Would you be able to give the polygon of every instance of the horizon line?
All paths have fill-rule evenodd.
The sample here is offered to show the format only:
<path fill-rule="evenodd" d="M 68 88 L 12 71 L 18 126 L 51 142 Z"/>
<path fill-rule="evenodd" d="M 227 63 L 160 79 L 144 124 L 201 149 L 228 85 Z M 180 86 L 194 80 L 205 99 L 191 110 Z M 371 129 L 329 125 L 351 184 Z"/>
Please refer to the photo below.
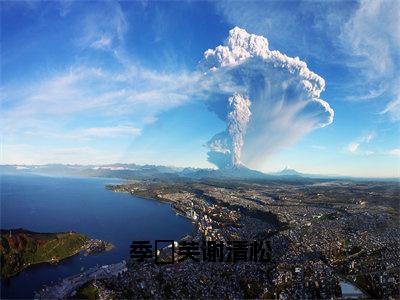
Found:
<path fill-rule="evenodd" d="M 52 165 L 75 166 L 89 167 L 96 166 L 105 166 L 121 164 L 123 165 L 127 165 L 131 164 L 139 166 L 150 166 L 163 167 L 185 169 L 192 168 L 190 169 L 207 170 L 214 170 L 216 171 L 221 169 L 215 168 L 200 167 L 184 166 L 185 167 L 180 166 L 170 165 L 156 164 L 150 163 L 140 164 L 132 162 L 116 162 L 114 163 L 106 163 L 90 164 L 68 163 L 45 163 L 39 164 L 17 163 L 0 163 L 0 166 L 47 166 Z M 307 176 L 319 176 L 318 179 L 335 179 L 338 177 L 345 177 L 344 179 L 352 178 L 355 179 L 391 179 L 400 180 L 400 176 L 378 176 L 374 177 L 370 176 L 357 176 L 351 175 L 329 174 L 307 173 L 302 172 L 297 169 L 284 167 L 278 171 L 271 171 L 267 172 L 249 168 L 244 166 L 250 170 L 255 171 L 262 173 L 266 175 L 279 176 L 279 174 L 275 174 L 287 170 L 292 170 L 297 172 L 301 175 L 282 175 L 285 176 L 296 176 L 308 178 Z"/>

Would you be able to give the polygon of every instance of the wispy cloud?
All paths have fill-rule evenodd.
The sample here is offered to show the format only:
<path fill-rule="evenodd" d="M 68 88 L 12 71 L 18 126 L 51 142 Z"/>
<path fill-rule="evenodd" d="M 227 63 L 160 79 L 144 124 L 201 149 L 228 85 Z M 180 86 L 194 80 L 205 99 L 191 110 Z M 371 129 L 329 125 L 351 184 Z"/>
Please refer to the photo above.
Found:
<path fill-rule="evenodd" d="M 69 0 L 63 0 L 65 1 L 56 2 L 59 6 L 59 13 L 61 17 L 64 17 L 70 13 L 72 9 L 74 2 L 75 1 Z"/>
<path fill-rule="evenodd" d="M 380 113 L 383 114 L 388 114 L 393 121 L 400 121 L 400 89 L 398 85 L 396 92 L 396 96 L 395 94 L 394 99 L 389 102 L 386 106 Z M 398 84 L 400 85 L 400 81 Z"/>
<path fill-rule="evenodd" d="M 361 151 L 360 146 L 370 143 L 376 136 L 375 132 L 372 132 L 358 138 L 354 141 L 350 143 L 345 147 L 345 151 L 351 153 L 351 154 L 364 155 L 371 155 L 375 153 L 374 151 L 368 150 L 362 150 Z"/>
<path fill-rule="evenodd" d="M 371 150 L 367 148 L 367 144 L 369 144 L 375 139 L 376 135 L 373 131 L 372 133 L 367 134 L 358 138 L 354 141 L 350 143 L 345 147 L 344 146 L 344 151 L 353 155 L 366 156 L 372 155 L 389 156 L 400 156 L 400 148 L 396 148 L 389 150 L 377 149 Z"/>
<path fill-rule="evenodd" d="M 111 42 L 111 39 L 105 36 L 102 36 L 101 38 L 95 41 L 91 44 L 91 47 L 98 49 L 102 48 L 106 48 L 106 47 L 110 46 Z"/>
<path fill-rule="evenodd" d="M 385 108 L 381 112 L 381 114 L 388 114 L 393 121 L 400 121 L 400 114 L 399 101 L 400 97 L 399 80 L 399 68 L 398 63 L 400 56 L 398 49 L 400 42 L 400 21 L 398 15 L 400 8 L 400 2 L 393 0 L 382 0 L 370 1 L 364 0 L 359 3 L 358 8 L 348 21 L 343 25 L 340 37 L 343 45 L 350 50 L 352 54 L 356 56 L 356 60 L 352 61 L 352 67 L 359 71 L 359 81 L 365 91 L 363 95 L 356 95 L 349 98 L 359 100 L 382 99 Z"/>
<path fill-rule="evenodd" d="M 346 148 L 349 152 L 353 153 L 357 153 L 355 152 L 357 151 L 359 146 L 360 146 L 360 143 L 352 142 L 354 143 L 350 143 Z"/>
<path fill-rule="evenodd" d="M 328 148 L 326 146 L 318 145 L 311 145 L 311 148 L 322 151 L 326 150 Z"/>
<path fill-rule="evenodd" d="M 388 152 L 389 155 L 398 156 L 400 156 L 400 148 L 396 148 L 398 149 L 393 149 L 389 151 Z"/>
<path fill-rule="evenodd" d="M 27 164 L 39 164 L 58 163 L 81 164 L 115 163 L 122 154 L 117 149 L 112 153 L 87 146 L 77 147 L 53 147 L 46 145 L 35 146 L 28 144 L 8 144 L 3 146 L 2 160 L 1 163 L 14 164 L 18 164 L 22 163 Z"/>
<path fill-rule="evenodd" d="M 370 90 L 363 94 L 359 95 L 351 95 L 344 98 L 345 100 L 352 101 L 363 101 L 372 100 L 376 98 L 381 96 L 387 91 L 388 87 L 387 85 L 382 85 L 382 84 L 375 89 Z"/>
<path fill-rule="evenodd" d="M 84 137 L 111 137 L 127 135 L 131 135 L 133 136 L 138 135 L 141 133 L 141 129 L 135 127 L 129 126 L 117 126 L 115 127 L 96 127 L 84 129 L 78 136 L 80 135 Z"/>
<path fill-rule="evenodd" d="M 398 54 L 397 48 L 400 41 L 400 25 L 398 15 L 400 7 L 398 1 L 385 0 L 367 1 L 360 1 L 359 6 L 352 17 L 344 24 L 341 37 L 343 43 L 349 46 L 353 53 L 363 59 L 360 62 L 362 70 L 369 79 L 379 78 L 381 79 L 386 78 L 395 71 L 395 58 Z"/>
<path fill-rule="evenodd" d="M 76 38 L 78 48 L 94 55 L 106 55 L 110 62 L 106 64 L 93 59 L 89 56 L 80 57 L 73 63 L 61 70 L 52 70 L 18 86 L 3 86 L 1 99 L 2 105 L 2 117 L 0 121 L 4 135 L 4 143 L 11 143 L 25 138 L 36 139 L 35 143 L 49 139 L 53 141 L 71 139 L 83 140 L 94 139 L 109 139 L 124 136 L 134 138 L 141 134 L 143 127 L 156 121 L 160 113 L 188 102 L 199 87 L 195 84 L 198 79 L 198 74 L 178 69 L 168 73 L 143 67 L 125 49 L 124 41 L 129 23 L 118 2 L 106 2 L 91 13 L 86 13 L 78 25 L 77 32 L 81 35 Z M 99 54 L 99 49 L 108 51 Z M 76 8 L 68 6 L 68 10 Z"/>
<path fill-rule="evenodd" d="M 110 116 L 127 118 L 136 123 L 134 134 L 140 131 L 141 127 L 155 121 L 159 113 L 186 103 L 194 92 L 194 77 L 187 74 L 158 74 L 152 71 L 139 68 L 125 69 L 117 73 L 105 71 L 99 68 L 87 67 L 72 67 L 68 70 L 23 87 L 14 95 L 11 90 L 6 90 L 7 101 L 15 104 L 11 107 L 2 111 L 2 125 L 6 132 L 16 134 L 16 130 L 20 135 L 25 131 L 31 132 L 35 125 L 61 117 L 63 121 L 69 117 L 73 117 L 78 114 L 89 117 L 96 116 L 97 119 L 107 123 Z M 47 123 L 40 127 L 43 133 L 54 130 L 54 125 L 46 129 Z M 130 131 L 123 124 L 119 124 L 118 130 L 114 132 Z M 55 126 L 61 126 L 63 122 L 57 122 Z M 67 136 L 71 133 L 67 131 L 63 133 Z"/>
<path fill-rule="evenodd" d="M 121 137 L 128 137 L 132 138 L 140 135 L 142 131 L 141 129 L 130 125 L 120 125 L 113 127 L 95 127 L 83 128 L 71 130 L 60 130 L 40 128 L 40 130 L 34 129 L 36 130 L 30 130 L 24 132 L 25 136 L 29 137 L 44 138 L 48 138 L 60 140 L 71 140 L 104 139 L 109 139 Z"/>
<path fill-rule="evenodd" d="M 377 135 L 373 132 L 371 133 L 370 133 L 364 136 L 361 140 L 361 142 L 368 143 L 373 140 L 376 136 Z"/>
<path fill-rule="evenodd" d="M 102 48 L 110 45 L 117 46 L 124 42 L 124 37 L 129 25 L 124 13 L 123 12 L 119 3 L 109 1 L 111 2 L 105 2 L 91 13 L 85 15 L 80 25 L 81 35 L 77 40 L 79 46 L 84 47 Z"/>

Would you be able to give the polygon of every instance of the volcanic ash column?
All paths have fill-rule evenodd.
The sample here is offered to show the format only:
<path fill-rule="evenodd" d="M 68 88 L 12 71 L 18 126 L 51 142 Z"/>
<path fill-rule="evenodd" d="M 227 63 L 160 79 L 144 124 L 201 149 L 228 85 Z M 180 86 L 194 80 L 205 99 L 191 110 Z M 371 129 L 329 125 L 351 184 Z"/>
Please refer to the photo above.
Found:
<path fill-rule="evenodd" d="M 251 114 L 250 107 L 251 103 L 250 100 L 237 93 L 236 93 L 231 97 L 229 99 L 229 112 L 227 118 L 228 122 L 228 126 L 227 130 L 231 139 L 232 162 L 232 166 L 241 165 L 240 157 L 241 153 L 241 149 L 244 143 L 244 137 Z"/>
<path fill-rule="evenodd" d="M 236 27 L 229 31 L 229 35 L 224 44 L 205 51 L 203 59 L 200 64 L 203 75 L 201 84 L 204 88 L 203 93 L 207 99 L 207 107 L 226 123 L 225 130 L 214 135 L 208 143 L 208 160 L 219 168 L 224 169 L 240 166 L 258 168 L 267 158 L 283 148 L 295 143 L 308 133 L 316 129 L 325 127 L 333 122 L 334 112 L 329 103 L 319 97 L 325 88 L 325 79 L 308 69 L 307 64 L 296 57 L 292 58 L 276 50 L 270 50 L 268 41 L 265 37 L 247 33 L 244 29 Z"/>

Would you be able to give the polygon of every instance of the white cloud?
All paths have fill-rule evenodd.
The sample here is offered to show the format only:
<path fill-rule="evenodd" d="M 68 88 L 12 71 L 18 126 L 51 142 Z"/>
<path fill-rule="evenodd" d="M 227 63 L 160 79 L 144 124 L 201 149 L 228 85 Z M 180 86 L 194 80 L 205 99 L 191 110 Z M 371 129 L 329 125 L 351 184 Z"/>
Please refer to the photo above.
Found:
<path fill-rule="evenodd" d="M 59 5 L 59 13 L 61 17 L 64 17 L 69 14 L 72 9 L 72 7 L 74 3 L 74 1 L 70 0 L 63 0 L 65 1 L 60 1 L 56 3 Z"/>
<path fill-rule="evenodd" d="M 362 141 L 360 142 L 368 143 L 374 139 L 376 135 L 375 132 L 371 132 L 360 139 Z"/>
<path fill-rule="evenodd" d="M 311 147 L 314 149 L 322 151 L 328 149 L 324 146 L 320 145 L 312 145 Z"/>
<path fill-rule="evenodd" d="M 247 33 L 245 30 L 236 27 L 229 32 L 229 36 L 224 45 L 205 51 L 202 65 L 206 75 L 205 79 L 210 99 L 209 106 L 221 119 L 227 122 L 227 130 L 215 135 L 208 144 L 210 149 L 209 160 L 221 168 L 243 163 L 252 167 L 257 167 L 265 158 L 284 146 L 293 143 L 309 132 L 317 128 L 325 127 L 333 122 L 334 111 L 327 102 L 319 98 L 325 86 L 325 80 L 309 70 L 305 62 L 301 61 L 298 57 L 292 58 L 278 51 L 271 51 L 268 47 L 269 43 L 265 37 Z M 230 105 L 233 98 L 236 102 L 235 106 Z M 231 119 L 232 115 L 236 117 L 233 123 Z M 237 129 L 232 131 L 232 126 Z"/>
<path fill-rule="evenodd" d="M 346 151 L 352 154 L 365 155 L 370 155 L 375 154 L 375 152 L 370 150 L 360 150 L 360 146 L 363 145 L 370 143 L 376 136 L 376 132 L 372 132 L 358 138 L 354 141 L 348 144 L 345 148 Z"/>
<path fill-rule="evenodd" d="M 128 28 L 128 23 L 119 3 L 109 1 L 111 2 L 102 2 L 103 5 L 99 6 L 93 13 L 85 14 L 85 16 L 79 24 L 78 30 L 81 35 L 77 41 L 79 46 L 84 47 L 103 48 L 106 46 L 119 46 L 124 40 L 124 36 Z"/>
<path fill-rule="evenodd" d="M 365 93 L 361 95 L 351 95 L 344 98 L 345 100 L 352 101 L 362 101 L 371 100 L 381 96 L 388 90 L 388 86 L 382 84 L 375 89 L 370 90 Z"/>
<path fill-rule="evenodd" d="M 358 149 L 358 148 L 360 145 L 360 143 L 351 143 L 347 146 L 347 150 L 352 153 L 355 153 Z"/>
<path fill-rule="evenodd" d="M 364 155 L 368 155 L 366 156 L 376 154 L 375 152 L 370 150 L 367 150 L 361 153 Z"/>
<path fill-rule="evenodd" d="M 389 114 L 390 118 L 394 121 L 400 121 L 400 88 L 397 89 L 396 94 L 397 94 L 393 100 L 391 100 L 381 112 L 381 114 Z"/>
<path fill-rule="evenodd" d="M 400 156 L 400 148 L 396 148 L 398 149 L 393 149 L 389 151 L 388 152 L 389 155 L 398 156 Z"/>
<path fill-rule="evenodd" d="M 363 70 L 370 79 L 378 77 L 378 78 L 385 77 L 395 71 L 395 56 L 398 56 L 398 46 L 400 42 L 400 26 L 398 14 L 400 10 L 399 1 L 383 0 L 368 1 L 364 0 L 359 2 L 359 7 L 354 14 L 343 27 L 341 38 L 345 44 L 350 46 L 354 54 L 366 60 L 361 62 L 364 66 Z"/>
<path fill-rule="evenodd" d="M 105 36 L 102 36 L 101 38 L 95 41 L 91 44 L 91 47 L 98 49 L 105 48 L 111 45 L 111 39 Z"/>
<path fill-rule="evenodd" d="M 83 164 L 116 163 L 122 155 L 117 149 L 111 153 L 86 146 L 78 147 L 53 147 L 46 145 L 14 144 L 4 144 L 2 148 L 2 164 L 39 164 L 58 163 Z"/>
<path fill-rule="evenodd" d="M 129 26 L 118 2 L 106 2 L 102 8 L 85 15 L 76 31 L 81 35 L 77 37 L 78 46 L 86 51 L 107 50 L 104 54 L 113 60 L 111 69 L 89 58 L 81 59 L 64 70 L 41 74 L 20 86 L 2 86 L 1 101 L 8 104 L 2 110 L 1 127 L 8 144 L 23 141 L 46 144 L 69 140 L 108 139 L 125 136 L 128 140 L 140 135 L 143 127 L 156 121 L 160 113 L 184 104 L 191 100 L 193 94 L 201 95 L 202 86 L 197 84 L 201 75 L 196 72 L 188 73 L 184 70 L 175 69 L 173 73 L 163 72 L 142 67 L 125 51 L 124 36 Z M 86 128 L 77 128 L 77 122 L 85 124 Z M 21 152 L 28 153 L 22 148 L 18 148 Z M 21 155 L 21 161 L 25 161 Z"/>
<path fill-rule="evenodd" d="M 135 136 L 140 134 L 141 133 L 141 129 L 135 127 L 129 126 L 119 125 L 121 126 L 111 127 L 95 127 L 84 129 L 77 133 L 76 136 L 79 137 L 79 136 L 84 137 L 114 137 L 127 135 L 131 136 Z"/>
<path fill-rule="evenodd" d="M 399 16 L 400 6 L 400 2 L 395 0 L 380 0 L 370 1 L 364 0 L 359 2 L 359 7 L 351 17 L 344 25 L 340 37 L 344 47 L 349 48 L 352 54 L 359 58 L 352 66 L 360 71 L 360 82 L 367 91 L 364 95 L 360 95 L 354 98 L 359 100 L 380 99 L 386 103 L 384 108 L 380 114 L 388 114 L 393 121 L 399 121 L 400 117 L 399 98 L 400 100 L 399 77 L 399 65 L 400 53 L 398 47 L 400 43 L 400 21 Z"/>
<path fill-rule="evenodd" d="M 14 104 L 8 108 L 3 110 L 1 122 L 5 135 L 21 135 L 39 132 L 44 135 L 62 138 L 62 134 L 67 137 L 77 135 L 69 130 L 63 129 L 63 123 L 77 115 L 81 117 L 96 118 L 97 123 L 109 123 L 110 118 L 123 118 L 135 123 L 135 126 L 125 126 L 122 121 L 113 128 L 94 129 L 86 132 L 87 137 L 89 133 L 96 134 L 131 132 L 133 136 L 139 134 L 142 127 L 156 120 L 159 113 L 178 106 L 188 102 L 196 89 L 196 77 L 184 73 L 168 74 L 159 74 L 153 71 L 140 68 L 134 68 L 132 64 L 129 70 L 124 69 L 117 73 L 91 67 L 71 67 L 67 71 L 44 78 L 23 87 L 15 92 L 10 89 L 4 88 L 4 94 L 8 96 L 2 101 L 8 101 Z M 54 134 L 55 129 L 58 133 Z"/>
<path fill-rule="evenodd" d="M 37 127 L 33 130 L 24 132 L 25 136 L 30 137 L 37 138 L 41 138 L 63 140 L 72 140 L 103 139 L 108 139 L 120 137 L 132 138 L 140 135 L 142 130 L 139 128 L 129 125 L 120 125 L 113 127 L 95 127 L 83 128 L 72 130 L 60 130 L 40 128 L 39 131 Z"/>

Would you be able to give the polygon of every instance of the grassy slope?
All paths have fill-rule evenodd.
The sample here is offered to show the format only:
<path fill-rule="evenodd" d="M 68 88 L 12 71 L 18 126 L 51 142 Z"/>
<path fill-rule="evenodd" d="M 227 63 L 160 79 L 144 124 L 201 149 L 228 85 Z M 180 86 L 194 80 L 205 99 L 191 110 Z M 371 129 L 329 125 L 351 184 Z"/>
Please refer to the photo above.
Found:
<path fill-rule="evenodd" d="M 99 294 L 97 288 L 94 286 L 93 281 L 90 281 L 82 286 L 78 289 L 76 295 L 72 298 L 77 299 L 85 299 L 94 300 L 99 299 Z"/>
<path fill-rule="evenodd" d="M 36 264 L 61 260 L 80 252 L 88 239 L 87 237 L 81 234 L 73 232 L 69 233 L 38 233 L 16 228 L 15 230 L 1 230 L 0 261 L 1 259 L 1 276 L 5 278 L 10 277 L 30 266 Z"/>

